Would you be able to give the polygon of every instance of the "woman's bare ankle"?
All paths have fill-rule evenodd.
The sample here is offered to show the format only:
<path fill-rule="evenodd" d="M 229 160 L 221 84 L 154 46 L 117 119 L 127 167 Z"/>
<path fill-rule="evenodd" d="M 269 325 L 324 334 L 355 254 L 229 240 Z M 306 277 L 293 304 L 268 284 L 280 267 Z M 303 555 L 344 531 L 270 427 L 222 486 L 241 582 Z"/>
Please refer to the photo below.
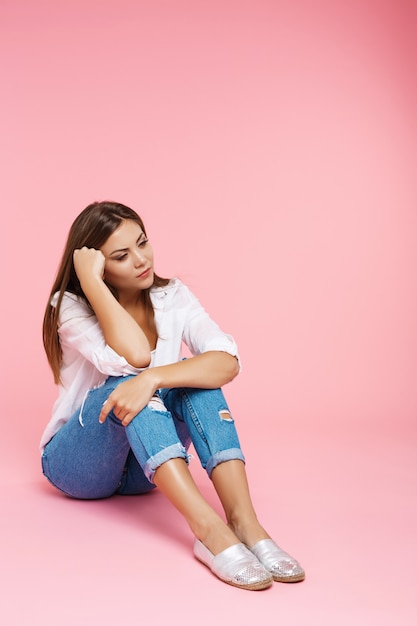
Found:
<path fill-rule="evenodd" d="M 220 524 L 216 524 L 203 530 L 196 531 L 195 535 L 215 556 L 230 546 L 240 542 L 239 538 L 235 534 L 229 526 L 224 523 Z"/>
<path fill-rule="evenodd" d="M 272 538 L 270 536 L 260 524 L 257 520 L 237 521 L 232 522 L 228 522 L 228 526 L 233 533 L 237 536 L 240 541 L 249 547 L 251 547 L 260 540 Z"/>

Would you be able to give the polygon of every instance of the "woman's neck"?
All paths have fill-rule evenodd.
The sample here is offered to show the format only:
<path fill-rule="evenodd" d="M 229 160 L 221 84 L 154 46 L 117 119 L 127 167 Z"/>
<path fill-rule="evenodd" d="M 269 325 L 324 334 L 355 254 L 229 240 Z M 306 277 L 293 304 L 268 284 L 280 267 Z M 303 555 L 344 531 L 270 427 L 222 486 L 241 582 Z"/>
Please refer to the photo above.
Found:
<path fill-rule="evenodd" d="M 132 309 L 140 309 L 144 308 L 144 299 L 142 291 L 135 291 L 133 292 L 128 292 L 118 293 L 118 300 L 122 307 L 127 310 Z"/>

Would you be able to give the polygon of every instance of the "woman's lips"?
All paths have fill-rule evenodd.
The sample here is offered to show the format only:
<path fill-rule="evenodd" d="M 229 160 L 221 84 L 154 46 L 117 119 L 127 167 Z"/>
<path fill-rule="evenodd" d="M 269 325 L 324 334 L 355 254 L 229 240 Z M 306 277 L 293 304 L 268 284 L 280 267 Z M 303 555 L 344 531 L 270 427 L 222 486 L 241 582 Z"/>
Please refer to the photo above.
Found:
<path fill-rule="evenodd" d="M 148 277 L 149 273 L 150 275 L 151 269 L 152 268 L 149 268 L 147 269 L 138 276 L 138 278 L 144 278 Z"/>

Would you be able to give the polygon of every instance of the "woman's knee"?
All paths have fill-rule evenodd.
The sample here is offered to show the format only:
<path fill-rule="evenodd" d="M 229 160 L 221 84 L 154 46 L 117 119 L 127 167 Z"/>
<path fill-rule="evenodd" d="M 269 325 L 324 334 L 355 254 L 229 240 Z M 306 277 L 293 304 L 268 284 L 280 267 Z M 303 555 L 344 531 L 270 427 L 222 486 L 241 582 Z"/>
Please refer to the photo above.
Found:
<path fill-rule="evenodd" d="M 173 394 L 168 392 L 165 401 L 167 405 L 187 426 L 193 443 L 202 465 L 210 476 L 213 469 L 220 463 L 234 459 L 244 460 L 233 416 L 225 399 L 221 389 L 191 389 L 175 389 Z"/>

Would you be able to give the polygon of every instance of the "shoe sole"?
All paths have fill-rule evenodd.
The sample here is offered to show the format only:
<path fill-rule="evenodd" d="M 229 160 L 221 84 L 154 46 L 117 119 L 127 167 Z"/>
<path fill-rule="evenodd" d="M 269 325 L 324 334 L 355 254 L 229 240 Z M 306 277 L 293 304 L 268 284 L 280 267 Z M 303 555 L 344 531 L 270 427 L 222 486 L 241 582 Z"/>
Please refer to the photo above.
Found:
<path fill-rule="evenodd" d="M 274 582 L 291 583 L 302 582 L 305 578 L 305 573 L 290 577 L 285 577 L 273 576 Z"/>
<path fill-rule="evenodd" d="M 215 576 L 224 582 L 234 587 L 246 590 L 259 591 L 266 589 L 272 586 L 273 582 L 273 580 L 255 584 L 251 585 L 241 585 L 237 584 L 232 581 L 229 581 L 218 577 L 214 574 Z"/>

